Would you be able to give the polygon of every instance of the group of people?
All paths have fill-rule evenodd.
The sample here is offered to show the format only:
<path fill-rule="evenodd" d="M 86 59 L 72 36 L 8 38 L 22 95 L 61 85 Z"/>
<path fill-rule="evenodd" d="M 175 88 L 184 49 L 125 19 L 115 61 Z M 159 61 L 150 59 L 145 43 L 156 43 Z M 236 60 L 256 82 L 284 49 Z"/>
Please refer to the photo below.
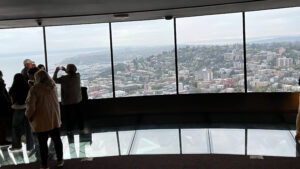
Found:
<path fill-rule="evenodd" d="M 45 70 L 44 65 L 34 66 L 34 62 L 27 58 L 24 62 L 24 67 L 21 73 L 15 74 L 12 86 L 7 93 L 7 91 L 2 72 L 0 70 L 0 102 L 1 110 L 0 125 L 1 129 L 0 136 L 0 144 L 6 144 L 10 143 L 6 139 L 6 132 L 8 127 L 7 122 L 12 111 L 12 142 L 9 150 L 14 151 L 22 149 L 21 138 L 25 129 L 26 139 L 26 145 L 27 151 L 31 151 L 35 147 L 39 147 L 39 151 L 41 164 L 41 168 L 48 168 L 48 150 L 47 141 L 50 136 L 54 144 L 57 160 L 57 167 L 63 167 L 63 157 L 62 142 L 60 136 L 60 128 L 62 124 L 61 119 L 61 114 L 56 85 L 56 83 L 61 84 L 61 88 L 62 106 L 66 115 L 67 123 L 66 127 L 69 134 L 73 131 L 73 116 L 78 117 L 79 126 L 80 130 L 83 130 L 83 122 L 80 118 L 80 103 L 82 99 L 80 81 L 80 76 L 75 65 L 73 64 L 68 64 L 66 68 L 57 66 L 52 79 Z M 59 77 L 56 76 L 60 70 L 66 71 L 66 75 Z"/>

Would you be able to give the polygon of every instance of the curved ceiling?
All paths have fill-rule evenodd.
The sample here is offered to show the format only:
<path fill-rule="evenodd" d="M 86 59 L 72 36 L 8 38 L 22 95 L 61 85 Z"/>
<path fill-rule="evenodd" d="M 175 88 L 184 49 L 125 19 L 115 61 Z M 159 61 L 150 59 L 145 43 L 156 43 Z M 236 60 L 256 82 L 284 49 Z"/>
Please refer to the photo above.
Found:
<path fill-rule="evenodd" d="M 200 15 L 211 14 L 246 11 L 276 8 L 300 6 L 300 0 L 234 0 L 28 0 L 24 1 L 16 0 L 0 0 L 0 28 L 18 27 L 39 26 L 35 20 L 40 19 L 43 26 L 91 23 L 112 22 L 138 20 L 147 19 L 156 19 L 161 18 L 166 15 L 171 15 L 177 17 L 182 17 Z M 128 13 L 130 17 L 123 19 L 119 19 L 112 16 L 117 13 Z"/>

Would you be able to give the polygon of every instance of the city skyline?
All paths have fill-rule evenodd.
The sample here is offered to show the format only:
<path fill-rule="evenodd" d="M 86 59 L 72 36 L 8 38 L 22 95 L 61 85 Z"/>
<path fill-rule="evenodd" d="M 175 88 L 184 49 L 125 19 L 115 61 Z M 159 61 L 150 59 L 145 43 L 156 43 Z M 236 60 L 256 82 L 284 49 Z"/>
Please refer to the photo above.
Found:
<path fill-rule="evenodd" d="M 242 13 L 223 14 L 191 17 L 177 19 L 177 35 L 179 91 L 183 93 L 243 92 L 244 85 L 243 38 Z M 112 43 L 114 60 L 116 96 L 122 96 L 172 94 L 176 92 L 174 29 L 173 20 L 153 20 L 112 23 Z M 300 40 L 300 24 L 296 21 L 300 16 L 300 7 L 292 8 L 246 12 L 246 19 L 247 77 L 248 90 L 265 92 L 276 91 L 296 91 L 299 87 L 293 86 L 299 70 L 298 65 L 299 61 L 298 44 Z M 110 38 L 108 24 L 93 24 L 46 27 L 47 57 L 50 75 L 56 67 L 71 62 L 75 62 L 82 76 L 82 84 L 89 87 L 89 91 L 97 97 L 112 97 Z M 0 68 L 4 73 L 4 77 L 9 86 L 14 74 L 20 71 L 24 67 L 22 62 L 26 57 L 34 60 L 36 64 L 45 63 L 42 28 L 18 28 L 14 29 L 0 29 L 0 44 L 3 50 L 0 51 L 0 62 L 4 63 Z M 97 90 L 101 91 L 100 95 Z"/>

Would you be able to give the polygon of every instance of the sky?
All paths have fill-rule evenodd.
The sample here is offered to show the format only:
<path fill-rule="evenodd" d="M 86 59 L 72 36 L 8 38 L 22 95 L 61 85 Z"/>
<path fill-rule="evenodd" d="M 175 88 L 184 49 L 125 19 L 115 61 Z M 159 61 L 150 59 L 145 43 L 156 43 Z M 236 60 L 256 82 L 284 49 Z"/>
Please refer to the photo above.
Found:
<path fill-rule="evenodd" d="M 242 39 L 242 13 L 234 13 L 232 14 L 224 14 L 193 17 L 177 18 L 177 34 L 178 44 L 191 44 L 206 41 L 213 41 L 233 39 Z M 141 21 L 112 23 L 113 43 L 114 47 L 123 46 L 149 46 L 172 45 L 174 44 L 173 20 L 153 20 L 149 21 Z M 92 24 L 69 26 L 64 26 L 46 27 L 47 47 L 49 52 L 58 50 L 70 50 L 82 48 L 90 48 L 109 47 L 109 31 L 108 24 Z M 296 8 L 289 8 L 272 10 L 249 12 L 246 13 L 246 28 L 247 38 L 270 36 L 300 35 L 300 7 Z M 0 29 L 0 57 L 4 57 L 12 53 L 23 53 L 37 51 L 43 51 L 43 39 L 42 28 L 26 28 L 4 29 Z"/>

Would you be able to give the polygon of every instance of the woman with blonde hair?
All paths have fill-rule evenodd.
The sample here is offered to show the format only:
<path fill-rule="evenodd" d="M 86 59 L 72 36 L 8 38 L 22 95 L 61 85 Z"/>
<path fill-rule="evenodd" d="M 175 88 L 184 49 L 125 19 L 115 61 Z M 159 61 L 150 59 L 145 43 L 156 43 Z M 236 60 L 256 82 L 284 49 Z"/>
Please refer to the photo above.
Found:
<path fill-rule="evenodd" d="M 35 79 L 34 86 L 30 90 L 26 102 L 27 109 L 26 111 L 26 115 L 28 118 L 33 131 L 36 133 L 39 142 L 40 148 L 41 162 L 42 168 L 48 168 L 48 149 L 47 142 L 49 135 L 54 143 L 55 150 L 57 155 L 57 162 L 58 160 L 57 166 L 62 168 L 63 164 L 63 157 L 62 142 L 60 138 L 60 133 L 59 129 L 61 125 L 61 118 L 56 86 L 54 81 L 50 77 L 47 72 L 41 70 L 34 74 Z"/>

